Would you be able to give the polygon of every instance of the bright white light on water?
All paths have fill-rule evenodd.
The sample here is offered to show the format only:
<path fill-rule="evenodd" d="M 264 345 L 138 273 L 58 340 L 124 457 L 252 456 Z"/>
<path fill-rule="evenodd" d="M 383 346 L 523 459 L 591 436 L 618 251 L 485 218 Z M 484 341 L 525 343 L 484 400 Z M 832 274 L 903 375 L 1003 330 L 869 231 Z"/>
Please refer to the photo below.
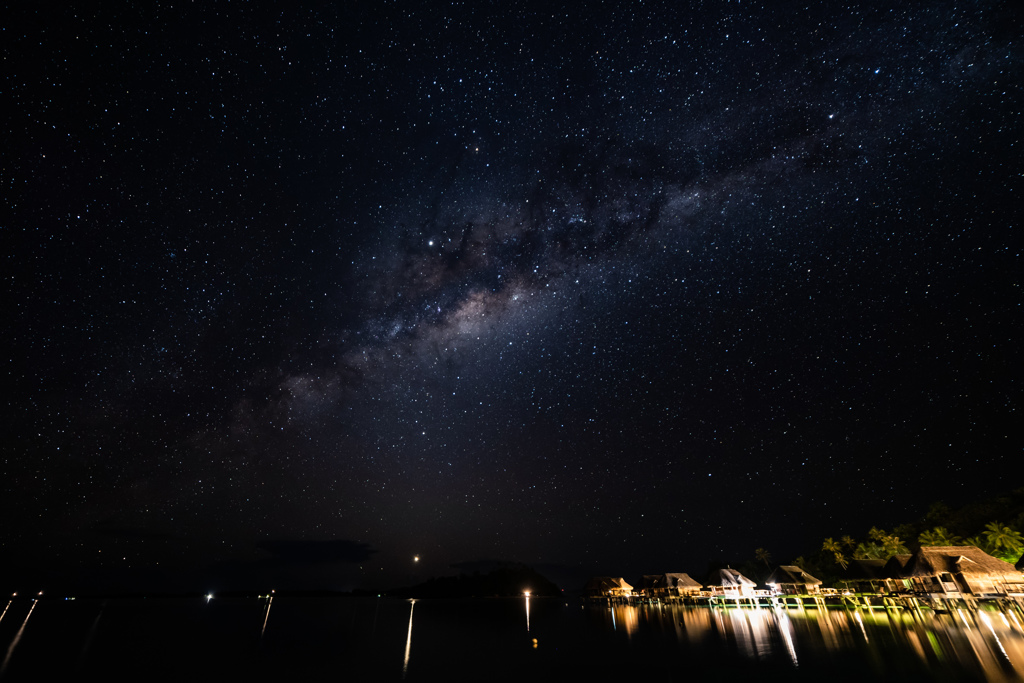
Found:
<path fill-rule="evenodd" d="M 790 630 L 791 628 L 790 621 L 788 615 L 782 613 L 779 620 L 780 629 L 787 649 L 794 666 L 799 666 L 795 647 Z"/>

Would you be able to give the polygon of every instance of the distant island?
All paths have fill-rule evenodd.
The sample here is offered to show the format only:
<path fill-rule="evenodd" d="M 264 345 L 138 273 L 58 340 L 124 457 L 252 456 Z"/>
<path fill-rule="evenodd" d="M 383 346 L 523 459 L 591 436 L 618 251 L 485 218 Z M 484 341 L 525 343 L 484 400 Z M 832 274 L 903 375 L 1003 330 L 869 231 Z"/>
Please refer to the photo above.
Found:
<path fill-rule="evenodd" d="M 520 597 L 527 593 L 532 596 L 543 597 L 561 595 L 561 588 L 526 565 L 511 565 L 498 568 L 486 573 L 477 572 L 455 576 L 430 578 L 425 582 L 414 586 L 387 591 L 390 596 L 410 598 L 453 598 L 496 597 Z"/>

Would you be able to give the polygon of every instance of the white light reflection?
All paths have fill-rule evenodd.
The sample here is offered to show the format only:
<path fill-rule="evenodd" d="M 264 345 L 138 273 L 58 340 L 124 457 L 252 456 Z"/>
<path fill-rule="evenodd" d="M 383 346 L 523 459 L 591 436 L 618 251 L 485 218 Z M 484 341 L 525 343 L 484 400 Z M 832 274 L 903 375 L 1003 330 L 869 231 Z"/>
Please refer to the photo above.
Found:
<path fill-rule="evenodd" d="M 980 615 L 982 622 L 987 626 L 1004 658 L 1008 661 L 1012 662 L 1012 661 L 1001 640 L 992 625 L 992 623 L 987 613 L 981 612 Z"/>
<path fill-rule="evenodd" d="M 865 642 L 870 642 L 867 634 L 863 620 L 859 611 L 858 611 L 853 614 L 855 614 L 855 618 L 862 632 Z"/>
<path fill-rule="evenodd" d="M 788 615 L 784 613 L 779 613 L 779 624 L 781 633 L 785 644 L 794 666 L 799 666 L 794 642 L 792 638 L 791 629 L 792 627 Z"/>
<path fill-rule="evenodd" d="M 14 650 L 22 637 L 28 621 L 31 616 L 38 601 L 38 598 L 34 598 L 30 609 L 16 635 L 9 647 L 2 665 L 0 665 L 0 678 L 4 675 Z"/>
<path fill-rule="evenodd" d="M 411 649 L 411 638 L 413 626 L 413 612 L 416 601 L 417 600 L 413 599 L 411 601 L 409 622 L 408 626 L 406 647 L 405 649 L 402 675 L 404 680 L 407 674 Z"/>
<path fill-rule="evenodd" d="M 526 624 L 527 632 L 531 631 L 530 630 L 530 591 L 524 591 L 525 602 Z"/>

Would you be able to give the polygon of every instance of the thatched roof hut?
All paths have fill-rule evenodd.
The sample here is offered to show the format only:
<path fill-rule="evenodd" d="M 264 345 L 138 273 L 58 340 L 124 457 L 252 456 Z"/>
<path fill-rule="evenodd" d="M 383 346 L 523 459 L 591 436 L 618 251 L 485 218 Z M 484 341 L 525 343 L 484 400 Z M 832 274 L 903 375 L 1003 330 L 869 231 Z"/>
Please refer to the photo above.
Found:
<path fill-rule="evenodd" d="M 694 580 L 687 573 L 668 573 L 655 575 L 644 575 L 642 585 L 648 596 L 655 597 L 661 597 L 682 595 L 699 592 L 702 588 L 702 584 Z"/>
<path fill-rule="evenodd" d="M 796 565 L 779 565 L 765 581 L 768 585 L 785 594 L 801 594 L 816 593 L 822 581 L 810 575 Z"/>
<path fill-rule="evenodd" d="M 709 576 L 706 584 L 713 592 L 720 593 L 745 595 L 751 593 L 757 583 L 742 575 L 739 571 L 727 567 L 722 569 L 714 570 Z"/>
<path fill-rule="evenodd" d="M 632 594 L 633 587 L 620 577 L 593 577 L 587 581 L 584 587 L 584 594 L 590 596 L 604 596 L 617 597 L 628 596 Z"/>
<path fill-rule="evenodd" d="M 841 580 L 851 592 L 860 593 L 876 593 L 889 589 L 885 572 L 886 561 L 879 559 L 854 559 L 849 562 Z"/>
<path fill-rule="evenodd" d="M 912 557 L 912 554 L 899 554 L 891 557 L 885 564 L 883 568 L 883 574 L 890 579 L 897 579 L 903 577 L 904 569 Z"/>
<path fill-rule="evenodd" d="M 1018 586 L 1021 582 L 1021 574 L 1011 564 L 990 555 L 974 546 L 925 546 L 915 552 L 902 570 L 902 577 L 911 580 L 916 590 L 932 594 L 965 593 L 977 595 L 1006 595 L 1009 586 Z"/>

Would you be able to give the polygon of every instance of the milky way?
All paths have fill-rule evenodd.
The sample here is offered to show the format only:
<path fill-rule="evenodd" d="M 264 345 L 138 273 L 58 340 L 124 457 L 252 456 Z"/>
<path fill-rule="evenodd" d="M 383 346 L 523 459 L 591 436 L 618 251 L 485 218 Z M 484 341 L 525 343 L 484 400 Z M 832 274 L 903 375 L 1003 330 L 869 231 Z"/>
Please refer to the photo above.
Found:
<path fill-rule="evenodd" d="M 516 559 L 572 572 L 701 571 L 709 559 L 745 558 L 762 545 L 781 557 L 820 545 L 819 538 L 915 518 L 932 499 L 978 498 L 1010 486 L 991 472 L 1019 473 L 1020 437 L 1008 427 L 1019 407 L 1019 250 L 1013 236 L 1020 179 L 1021 51 L 1014 10 L 999 4 L 771 9 L 736 2 L 688 9 L 645 5 L 578 15 L 535 6 L 185 10 L 17 17 L 7 90 L 8 285 L 10 302 L 4 549 L 25 548 L 36 565 L 56 562 L 108 574 L 163 567 L 250 577 L 285 571 L 265 553 L 292 554 L 308 582 L 374 586 L 414 579 L 407 558 L 420 553 L 423 573 L 481 559 Z"/>

